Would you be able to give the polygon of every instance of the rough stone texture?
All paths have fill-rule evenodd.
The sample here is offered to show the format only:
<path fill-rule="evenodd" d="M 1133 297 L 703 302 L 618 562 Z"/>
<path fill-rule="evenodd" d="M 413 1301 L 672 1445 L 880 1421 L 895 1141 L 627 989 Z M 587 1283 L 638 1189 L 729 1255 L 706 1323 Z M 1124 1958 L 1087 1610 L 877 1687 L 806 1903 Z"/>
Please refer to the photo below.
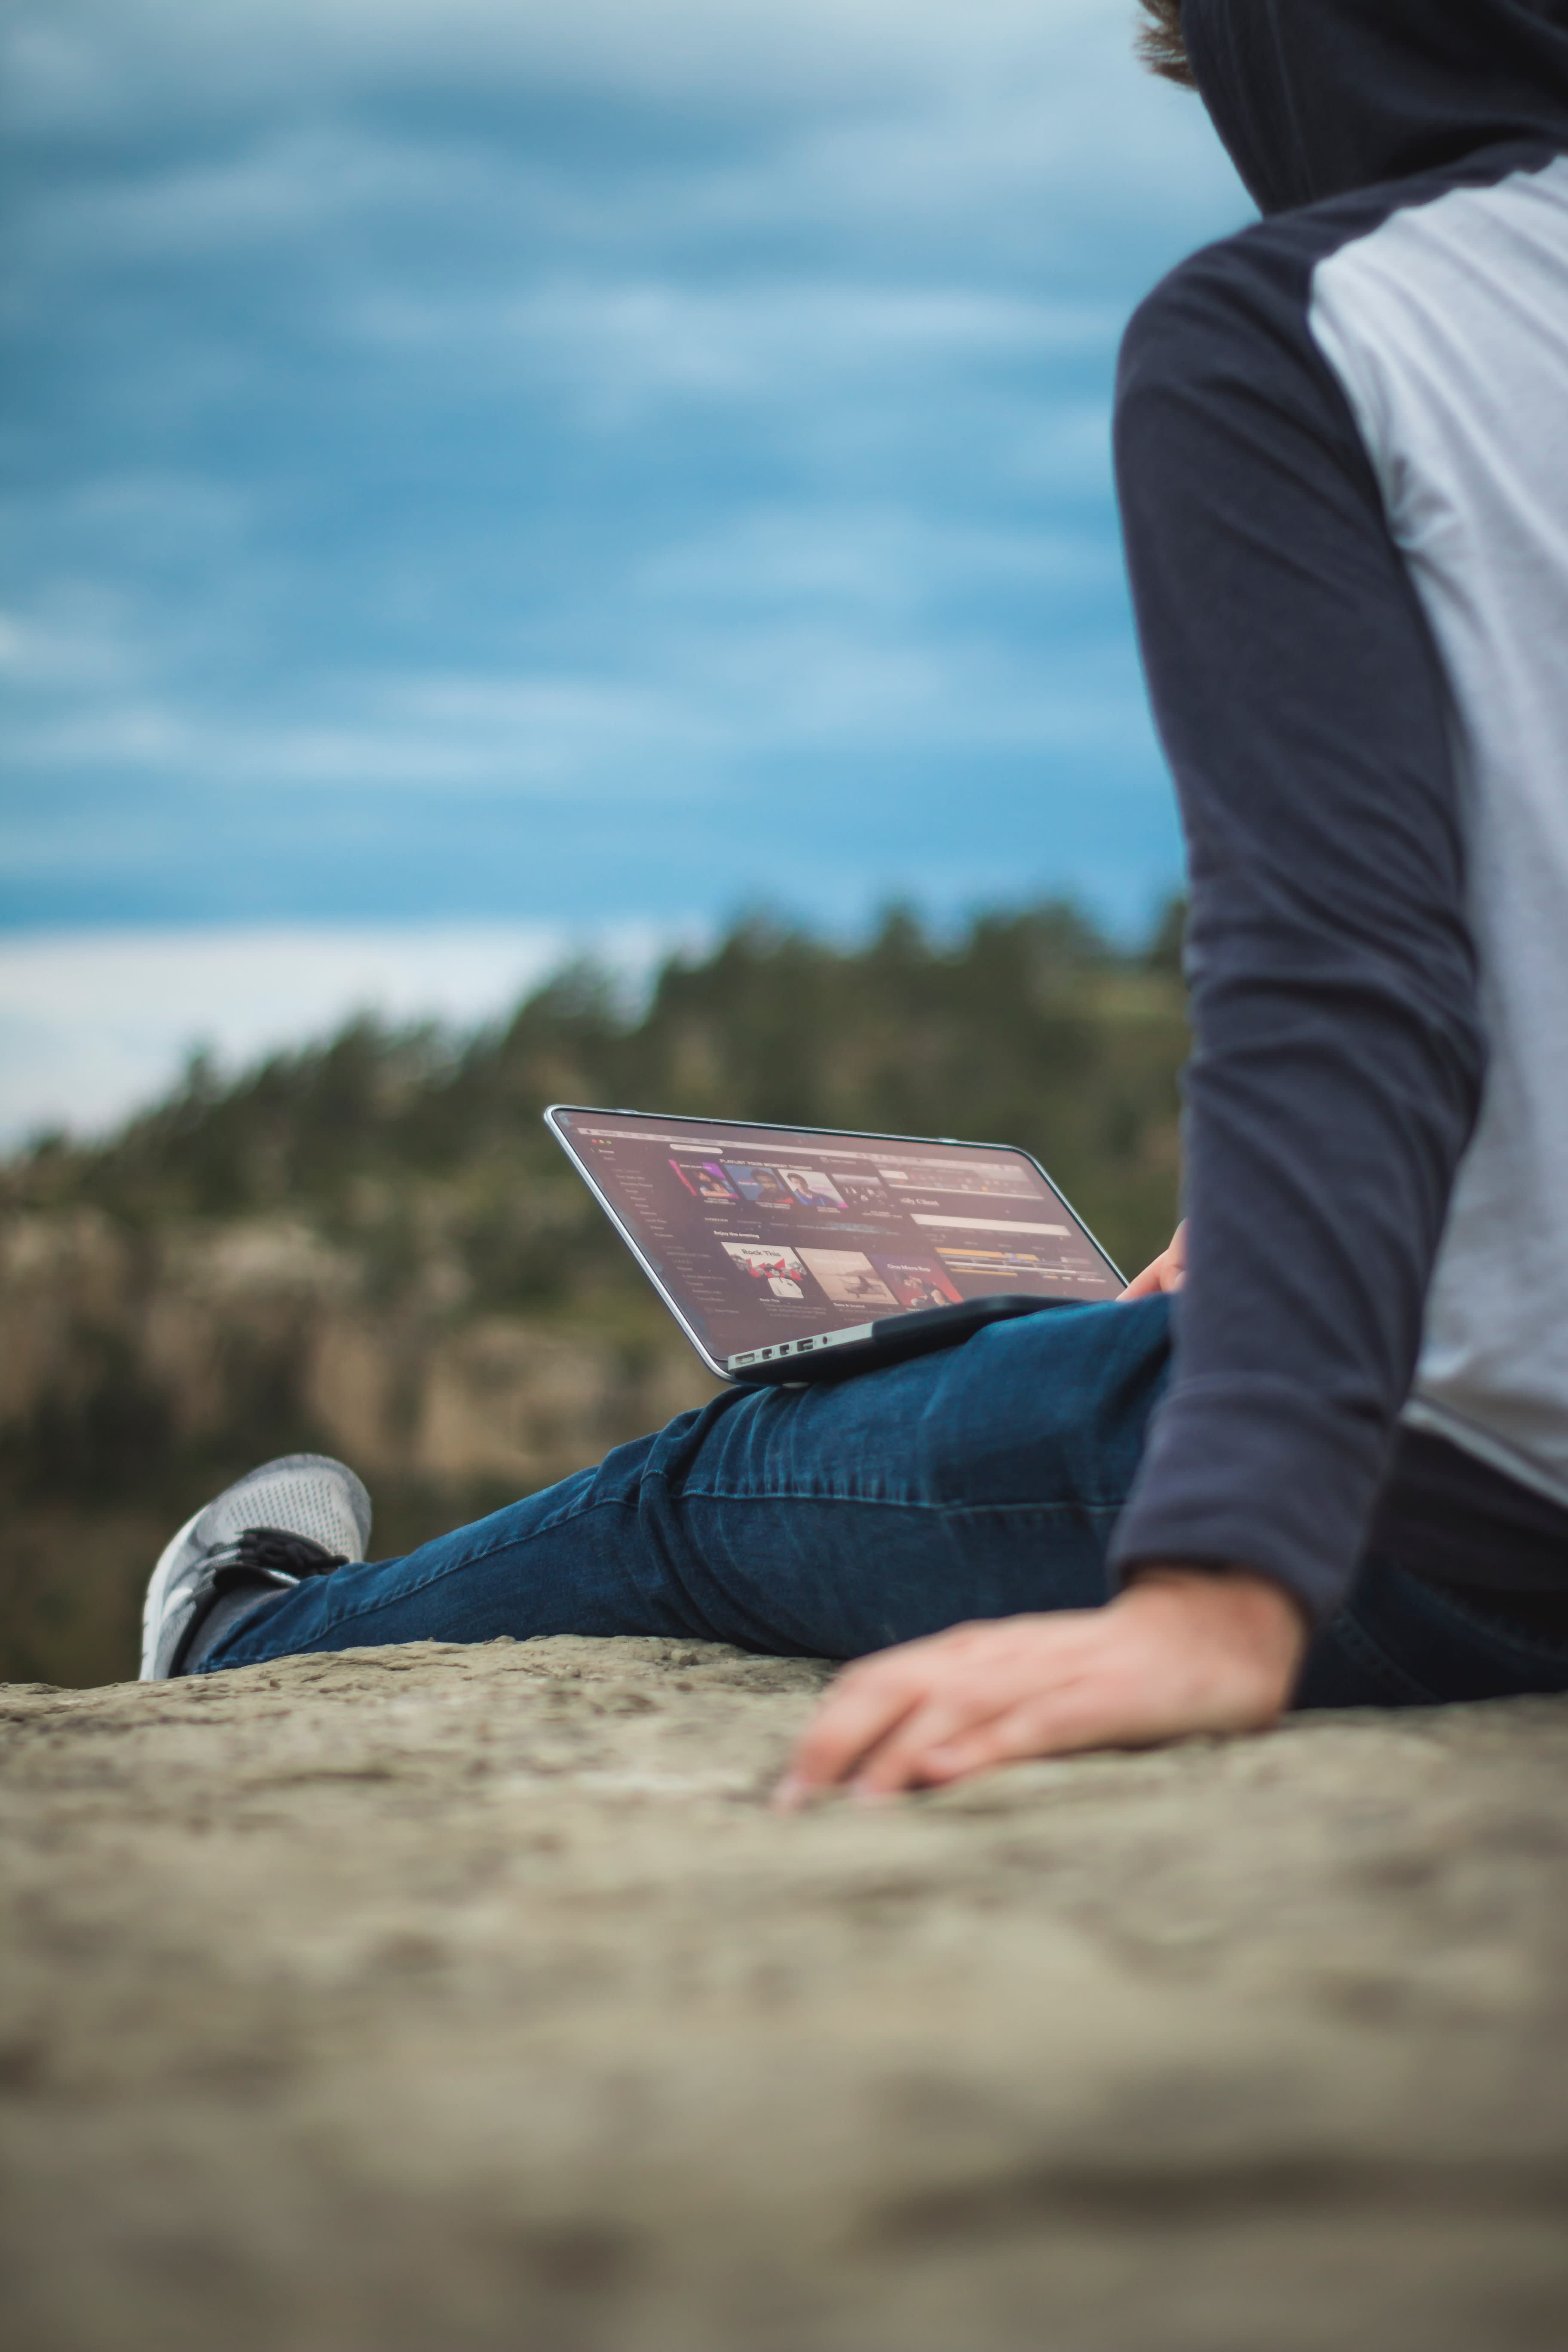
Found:
<path fill-rule="evenodd" d="M 1269 1739 L 1030 1768 L 895 1807 L 773 1819 L 761 1799 L 826 1670 L 684 1643 L 560 1641 L 351 1653 L 164 1687 L 3 1691 L 4 2005 L 0 2019 L 0 2252 L 10 2352 L 1505 2352 L 1568 2343 L 1568 1704 L 1551 1701 L 1294 1723 Z"/>

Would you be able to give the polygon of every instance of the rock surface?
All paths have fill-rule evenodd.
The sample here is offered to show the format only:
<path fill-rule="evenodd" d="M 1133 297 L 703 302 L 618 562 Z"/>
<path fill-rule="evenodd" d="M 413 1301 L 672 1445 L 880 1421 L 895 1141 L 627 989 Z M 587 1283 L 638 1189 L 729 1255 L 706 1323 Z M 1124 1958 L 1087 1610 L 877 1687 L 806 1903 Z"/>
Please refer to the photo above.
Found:
<path fill-rule="evenodd" d="M 570 1640 L 352 1652 L 166 1686 L 3 1690 L 0 2270 L 13 2352 L 1545 2352 L 1568 2339 L 1568 1702 L 1297 1721 L 1268 1739 L 1029 1768 L 892 1808 L 773 1818 L 762 1798 L 826 1670 L 694 1644 Z"/>

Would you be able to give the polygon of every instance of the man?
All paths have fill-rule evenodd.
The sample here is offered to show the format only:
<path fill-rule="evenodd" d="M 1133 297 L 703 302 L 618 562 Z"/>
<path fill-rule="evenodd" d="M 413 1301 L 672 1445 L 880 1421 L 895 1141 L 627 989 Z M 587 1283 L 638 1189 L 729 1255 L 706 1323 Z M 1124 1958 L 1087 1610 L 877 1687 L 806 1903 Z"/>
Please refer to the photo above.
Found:
<path fill-rule="evenodd" d="M 1568 0 L 1147 0 L 1152 62 L 1197 87 L 1265 218 L 1177 269 L 1135 316 L 1123 348 L 1115 417 L 1120 493 L 1145 668 L 1188 835 L 1194 1056 L 1187 1077 L 1185 1235 L 1115 1304 L 1001 1323 L 950 1352 L 808 1391 L 734 1391 L 573 1479 L 395 1562 L 362 1566 L 369 1505 L 342 1467 L 302 1456 L 253 1474 L 177 1537 L 153 1579 L 144 1674 L 211 1670 L 295 1652 L 425 1637 L 657 1631 L 853 1659 L 798 1748 L 784 1802 L 845 1782 L 868 1796 L 953 1779 L 1010 1758 L 1268 1726 L 1287 1705 L 1391 1704 L 1568 1687 Z"/>

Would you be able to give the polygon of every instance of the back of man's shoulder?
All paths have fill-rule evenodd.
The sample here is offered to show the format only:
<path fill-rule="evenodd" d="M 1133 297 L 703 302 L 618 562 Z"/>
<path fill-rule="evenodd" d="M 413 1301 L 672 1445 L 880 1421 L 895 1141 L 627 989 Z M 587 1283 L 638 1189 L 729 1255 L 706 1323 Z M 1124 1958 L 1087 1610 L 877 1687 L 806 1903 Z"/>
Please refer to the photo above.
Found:
<path fill-rule="evenodd" d="M 1445 196 L 1495 189 L 1503 181 L 1551 163 L 1553 152 L 1530 143 L 1508 142 L 1426 173 L 1354 191 L 1258 221 L 1193 253 L 1162 279 L 1133 312 L 1122 342 L 1121 384 L 1190 376 L 1194 368 L 1250 350 L 1258 359 L 1267 348 L 1276 360 L 1310 359 L 1310 323 L 1315 276 L 1321 265 L 1363 240 L 1373 239 L 1404 214 L 1424 214 Z"/>
<path fill-rule="evenodd" d="M 1163 278 L 1134 310 L 1122 341 L 1121 373 L 1188 373 L 1197 362 L 1265 342 L 1290 344 L 1302 337 L 1310 301 L 1312 271 L 1325 247 L 1321 225 L 1305 212 L 1256 223 L 1187 257 Z"/>

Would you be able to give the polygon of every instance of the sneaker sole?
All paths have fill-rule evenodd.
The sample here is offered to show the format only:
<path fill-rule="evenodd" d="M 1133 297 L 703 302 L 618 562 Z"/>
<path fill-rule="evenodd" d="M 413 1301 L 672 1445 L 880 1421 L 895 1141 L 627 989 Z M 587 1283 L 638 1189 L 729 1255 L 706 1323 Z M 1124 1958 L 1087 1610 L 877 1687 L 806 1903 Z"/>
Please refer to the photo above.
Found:
<path fill-rule="evenodd" d="M 150 1579 L 143 1604 L 139 1680 L 147 1681 L 157 1679 L 154 1670 L 159 1636 L 163 1629 L 167 1588 L 196 1526 L 208 1506 L 205 1505 L 191 1517 L 162 1552 Z"/>

